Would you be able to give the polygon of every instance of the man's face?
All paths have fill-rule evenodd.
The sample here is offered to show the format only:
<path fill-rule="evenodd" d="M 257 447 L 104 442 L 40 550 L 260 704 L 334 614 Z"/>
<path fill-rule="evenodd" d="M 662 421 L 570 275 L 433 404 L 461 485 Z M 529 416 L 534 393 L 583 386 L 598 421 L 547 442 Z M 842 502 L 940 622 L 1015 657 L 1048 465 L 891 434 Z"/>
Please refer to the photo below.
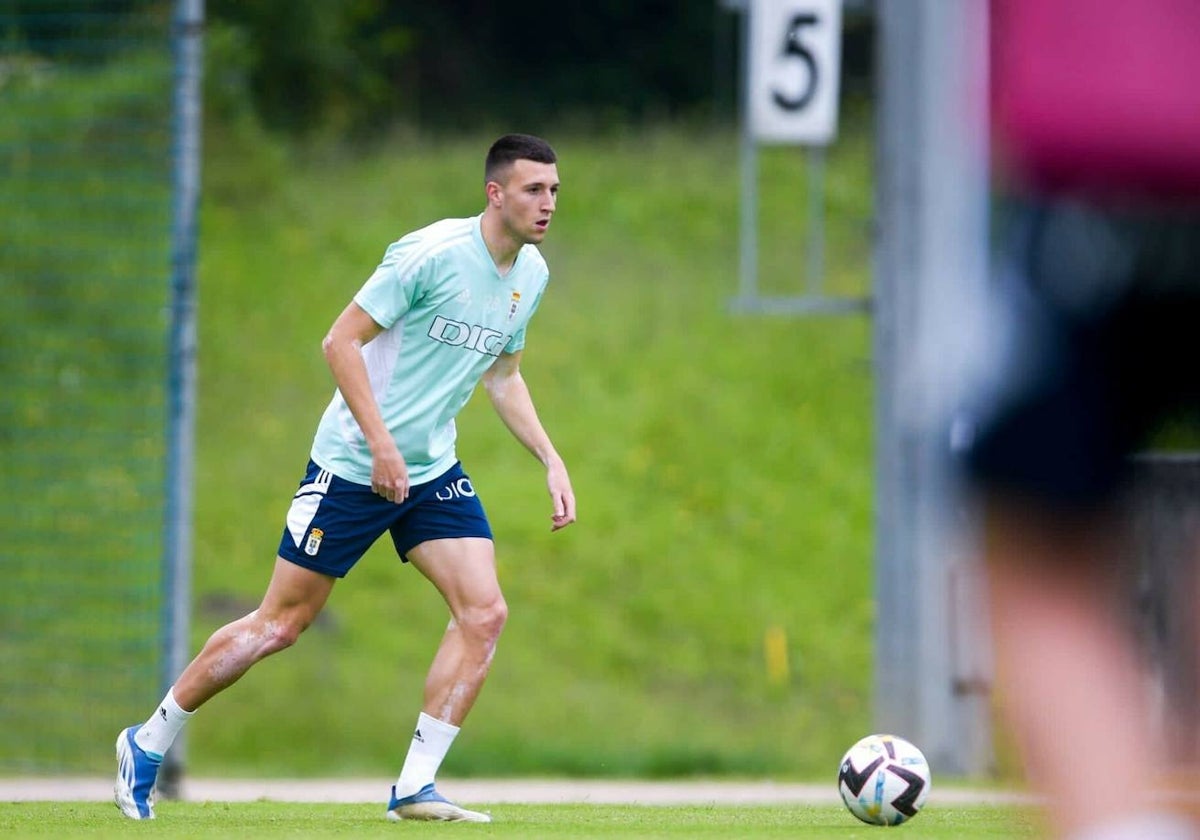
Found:
<path fill-rule="evenodd" d="M 538 244 L 543 240 L 556 207 L 556 201 L 559 184 L 556 165 L 521 159 L 514 162 L 509 169 L 504 183 L 500 185 L 497 194 L 500 200 L 501 218 L 506 230 L 513 239 L 523 244 Z"/>

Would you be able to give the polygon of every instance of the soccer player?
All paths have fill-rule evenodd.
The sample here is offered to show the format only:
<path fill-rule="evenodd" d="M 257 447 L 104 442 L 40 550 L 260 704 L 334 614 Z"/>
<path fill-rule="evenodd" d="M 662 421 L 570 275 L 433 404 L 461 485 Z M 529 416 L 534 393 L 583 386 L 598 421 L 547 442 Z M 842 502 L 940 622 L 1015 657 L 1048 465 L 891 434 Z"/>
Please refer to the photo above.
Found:
<path fill-rule="evenodd" d="M 1200 315 L 1200 5 L 1190 0 L 1143 0 L 1135 6 L 1115 0 L 992 0 L 994 112 L 1001 173 L 1017 205 L 1002 276 L 1015 318 L 1006 351 L 992 367 L 1000 384 L 967 459 L 971 475 L 985 494 L 985 550 L 1001 706 L 1014 730 L 1032 783 L 1045 796 L 1055 835 L 1080 840 L 1187 840 L 1200 836 L 1196 824 L 1164 802 L 1160 789 L 1170 756 L 1153 724 L 1146 696 L 1146 677 L 1129 629 L 1132 596 L 1120 585 L 1130 579 L 1118 538 L 1122 524 L 1117 513 L 1132 454 L 1169 418 L 1196 418 L 1200 403 L 1194 337 Z M 1079 762 L 1081 754 L 1102 765 L 1103 783 Z"/>
<path fill-rule="evenodd" d="M 435 776 L 485 680 L 508 610 L 497 579 L 491 528 L 473 484 L 457 460 L 455 418 L 480 380 L 506 428 L 545 466 L 553 532 L 576 521 L 576 504 L 568 472 L 540 421 L 520 369 L 527 326 L 548 283 L 548 268 L 538 249 L 555 213 L 559 184 L 554 150 L 543 139 L 513 133 L 495 140 L 484 162 L 486 205 L 479 216 L 439 221 L 391 243 L 378 267 L 331 326 L 322 347 L 338 387 L 317 428 L 307 469 L 288 513 L 270 583 L 258 609 L 214 632 L 145 723 L 127 728 L 118 735 L 115 803 L 132 819 L 153 819 L 153 796 L 159 764 L 183 725 L 202 704 L 238 680 L 256 662 L 291 645 L 320 612 L 334 586 L 382 534 L 389 533 L 397 553 L 433 583 L 449 607 L 450 621 L 425 679 L 423 707 L 386 812 L 389 819 L 491 821 L 489 816 L 449 803 L 435 788 Z"/>

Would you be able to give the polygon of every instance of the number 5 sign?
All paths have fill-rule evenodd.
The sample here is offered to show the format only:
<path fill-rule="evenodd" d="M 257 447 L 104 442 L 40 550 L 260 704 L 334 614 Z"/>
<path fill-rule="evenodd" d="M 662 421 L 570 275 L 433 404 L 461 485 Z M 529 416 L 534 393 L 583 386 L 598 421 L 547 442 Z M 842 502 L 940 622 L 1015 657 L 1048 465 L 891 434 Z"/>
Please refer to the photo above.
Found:
<path fill-rule="evenodd" d="M 840 67 L 841 0 L 750 0 L 749 65 L 747 97 L 750 134 L 756 139 L 763 142 L 824 145 L 835 137 Z"/>

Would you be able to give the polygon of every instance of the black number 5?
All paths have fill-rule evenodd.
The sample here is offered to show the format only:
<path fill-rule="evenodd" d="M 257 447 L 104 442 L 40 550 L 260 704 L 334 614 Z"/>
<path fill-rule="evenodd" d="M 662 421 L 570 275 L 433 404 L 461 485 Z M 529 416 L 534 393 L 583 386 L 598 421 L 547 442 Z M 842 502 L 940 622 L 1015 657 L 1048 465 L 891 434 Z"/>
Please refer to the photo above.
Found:
<path fill-rule="evenodd" d="M 773 100 L 781 108 L 787 111 L 800 111 L 809 104 L 816 93 L 818 80 L 818 67 L 813 55 L 802 40 L 802 31 L 804 27 L 816 25 L 818 21 L 817 15 L 811 12 L 794 15 L 788 25 L 782 50 L 782 58 L 795 58 L 801 61 L 805 66 L 804 78 L 805 82 L 798 95 L 788 96 L 776 89 L 772 91 Z"/>

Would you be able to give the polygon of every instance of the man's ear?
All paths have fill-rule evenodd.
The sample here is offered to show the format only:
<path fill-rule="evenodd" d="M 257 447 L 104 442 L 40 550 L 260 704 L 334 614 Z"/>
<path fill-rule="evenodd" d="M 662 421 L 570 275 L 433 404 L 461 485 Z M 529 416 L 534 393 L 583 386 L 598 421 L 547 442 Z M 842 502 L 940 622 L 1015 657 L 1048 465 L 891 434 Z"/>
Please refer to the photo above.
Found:
<path fill-rule="evenodd" d="M 489 181 L 484 185 L 489 205 L 497 206 L 501 203 L 503 188 L 497 181 Z"/>

